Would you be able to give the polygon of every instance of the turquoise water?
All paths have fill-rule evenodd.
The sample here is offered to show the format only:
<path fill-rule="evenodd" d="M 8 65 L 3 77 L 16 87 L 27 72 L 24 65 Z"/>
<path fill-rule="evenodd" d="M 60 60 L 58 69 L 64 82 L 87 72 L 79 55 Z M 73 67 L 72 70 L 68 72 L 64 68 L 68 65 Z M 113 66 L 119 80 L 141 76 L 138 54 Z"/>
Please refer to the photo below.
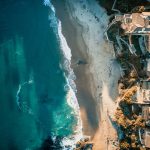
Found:
<path fill-rule="evenodd" d="M 67 84 L 62 63 L 64 59 L 60 48 L 60 44 L 54 28 L 50 27 L 52 20 L 48 20 L 48 17 L 51 13 L 50 8 L 43 5 L 43 0 L 7 0 L 5 1 L 0 1 L 0 150 L 14 150 L 35 149 L 39 147 L 48 136 L 57 136 L 62 137 L 72 135 L 74 126 L 76 124 L 76 120 L 72 112 L 72 108 L 67 103 L 66 97 L 67 91 L 64 87 Z"/>

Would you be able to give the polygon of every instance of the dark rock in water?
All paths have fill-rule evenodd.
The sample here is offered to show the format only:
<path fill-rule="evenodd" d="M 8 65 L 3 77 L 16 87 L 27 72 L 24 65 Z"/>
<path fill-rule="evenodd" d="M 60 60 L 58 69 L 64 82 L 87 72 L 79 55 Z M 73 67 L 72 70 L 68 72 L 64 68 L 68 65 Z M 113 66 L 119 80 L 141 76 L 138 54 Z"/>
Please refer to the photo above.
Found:
<path fill-rule="evenodd" d="M 57 147 L 61 145 L 62 137 L 58 136 L 57 136 L 54 142 L 54 143 Z"/>
<path fill-rule="evenodd" d="M 38 150 L 62 150 L 61 142 L 62 138 L 60 137 L 56 137 L 55 140 L 51 139 L 53 138 L 49 136 L 48 138 L 44 140 L 41 146 Z"/>
<path fill-rule="evenodd" d="M 79 140 L 76 144 L 76 149 L 83 150 L 92 150 L 93 145 L 94 144 L 88 141 L 91 140 L 87 137 L 88 138 L 81 138 L 80 141 Z"/>
<path fill-rule="evenodd" d="M 92 150 L 93 144 L 87 144 L 84 149 L 85 150 Z"/>

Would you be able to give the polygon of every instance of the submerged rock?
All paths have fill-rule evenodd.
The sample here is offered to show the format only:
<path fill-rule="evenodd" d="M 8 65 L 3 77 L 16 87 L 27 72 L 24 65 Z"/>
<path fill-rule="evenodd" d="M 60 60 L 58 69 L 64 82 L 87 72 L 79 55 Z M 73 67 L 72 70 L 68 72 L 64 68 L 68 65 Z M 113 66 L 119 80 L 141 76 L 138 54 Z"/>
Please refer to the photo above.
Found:
<path fill-rule="evenodd" d="M 61 145 L 62 138 L 60 137 L 56 137 L 55 139 L 50 136 L 44 140 L 41 146 L 38 150 L 62 150 L 63 149 Z"/>

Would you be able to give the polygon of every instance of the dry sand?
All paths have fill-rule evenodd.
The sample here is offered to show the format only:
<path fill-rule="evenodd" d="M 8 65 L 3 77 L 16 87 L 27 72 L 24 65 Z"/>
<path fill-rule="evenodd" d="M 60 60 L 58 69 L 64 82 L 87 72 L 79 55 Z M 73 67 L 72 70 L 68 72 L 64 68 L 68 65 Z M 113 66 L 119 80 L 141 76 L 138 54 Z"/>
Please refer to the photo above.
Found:
<path fill-rule="evenodd" d="M 114 99 L 118 96 L 117 85 L 120 74 L 119 64 L 115 61 L 113 46 L 105 41 L 103 33 L 108 23 L 108 17 L 105 10 L 99 6 L 95 0 L 66 0 L 66 6 L 64 2 L 57 0 L 55 0 L 54 4 L 56 8 L 56 12 L 62 23 L 63 33 L 72 51 L 72 66 L 77 77 L 76 82 L 78 93 L 77 91 L 77 96 L 79 103 L 81 113 L 81 117 L 83 124 L 83 134 L 91 136 L 94 143 L 94 150 L 113 150 L 113 140 L 116 140 L 116 131 L 112 125 L 109 118 L 113 113 L 115 108 L 115 104 Z M 76 66 L 75 63 L 80 59 L 85 60 L 89 64 Z"/>

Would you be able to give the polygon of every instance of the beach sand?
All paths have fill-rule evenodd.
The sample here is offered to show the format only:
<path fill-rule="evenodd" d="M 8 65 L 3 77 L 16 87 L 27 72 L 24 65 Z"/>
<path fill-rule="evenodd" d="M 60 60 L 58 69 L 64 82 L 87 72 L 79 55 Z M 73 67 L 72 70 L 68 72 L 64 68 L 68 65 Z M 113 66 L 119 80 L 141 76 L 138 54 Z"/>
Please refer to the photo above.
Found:
<path fill-rule="evenodd" d="M 112 142 L 117 139 L 116 132 L 108 116 L 113 116 L 114 111 L 115 107 L 115 99 L 118 95 L 117 84 L 120 77 L 120 67 L 115 58 L 113 47 L 114 46 L 105 41 L 103 33 L 108 23 L 109 18 L 105 10 L 98 5 L 96 1 L 92 0 L 72 0 L 64 1 L 54 0 L 53 3 L 56 9 L 56 13 L 62 24 L 63 33 L 71 50 L 72 54 L 72 67 L 76 76 L 75 82 L 77 87 L 77 96 L 80 108 L 81 117 L 83 126 L 83 131 L 84 135 L 90 135 L 94 145 L 93 150 L 103 150 L 107 149 L 114 150 Z M 78 65 L 75 63 L 79 60 L 82 60 L 88 63 Z"/>
<path fill-rule="evenodd" d="M 87 53 L 82 50 L 87 50 L 87 46 L 85 44 L 81 34 L 82 32 L 82 26 L 81 26 L 74 20 L 70 18 L 66 7 L 64 2 L 62 1 L 57 0 L 53 2 L 56 9 L 56 13 L 61 21 L 62 25 L 63 33 L 67 41 L 68 45 L 71 49 L 72 55 L 72 67 L 76 76 L 76 80 L 75 81 L 77 88 L 77 97 L 79 104 L 81 112 L 81 116 L 83 124 L 83 132 L 84 134 L 94 136 L 96 129 L 97 131 L 98 125 L 97 106 L 91 91 L 91 87 L 94 87 L 94 82 L 92 82 L 93 78 L 92 74 L 89 71 L 89 67 L 90 61 L 89 57 Z M 89 64 L 82 65 L 78 65 L 76 64 L 78 60 L 83 60 L 87 62 Z"/>

